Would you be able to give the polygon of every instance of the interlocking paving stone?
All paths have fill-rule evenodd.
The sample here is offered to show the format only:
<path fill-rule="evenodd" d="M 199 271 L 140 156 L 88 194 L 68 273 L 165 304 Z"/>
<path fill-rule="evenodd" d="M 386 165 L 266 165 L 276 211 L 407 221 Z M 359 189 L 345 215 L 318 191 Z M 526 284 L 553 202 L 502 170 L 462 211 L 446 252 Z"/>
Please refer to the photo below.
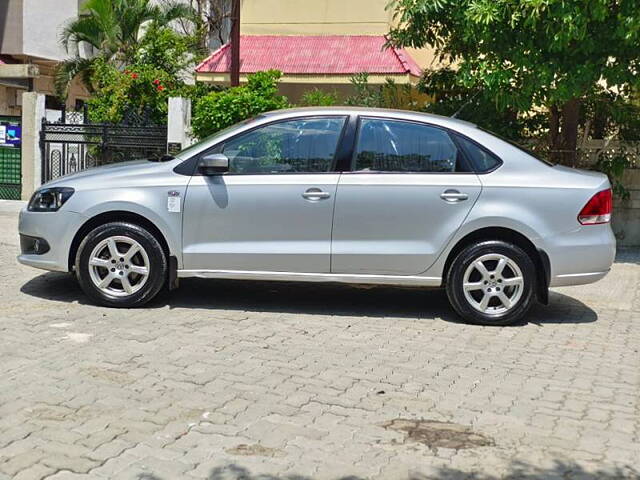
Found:
<path fill-rule="evenodd" d="M 0 302 L 0 479 L 80 478 L 253 480 L 367 478 L 475 478 L 481 480 L 554 478 L 615 480 L 640 476 L 640 251 L 622 250 L 611 274 L 595 285 L 554 289 L 549 307 L 536 307 L 527 322 L 514 327 L 492 328 L 464 325 L 455 319 L 442 292 L 407 289 L 190 280 L 144 309 L 118 310 L 90 306 L 71 275 L 38 271 L 18 264 L 17 212 L 14 203 L 0 207 Z M 462 449 L 439 447 L 430 434 L 409 439 L 406 432 L 385 428 L 389 425 L 422 425 L 421 421 L 488 440 Z"/>

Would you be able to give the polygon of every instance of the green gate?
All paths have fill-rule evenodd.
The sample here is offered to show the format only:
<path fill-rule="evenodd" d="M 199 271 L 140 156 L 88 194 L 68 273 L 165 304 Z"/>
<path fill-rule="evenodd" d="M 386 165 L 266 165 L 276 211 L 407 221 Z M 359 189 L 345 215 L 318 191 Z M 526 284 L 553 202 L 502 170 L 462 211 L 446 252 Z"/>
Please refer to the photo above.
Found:
<path fill-rule="evenodd" d="M 20 200 L 21 196 L 21 121 L 20 117 L 6 116 L 0 116 L 0 199 Z"/>

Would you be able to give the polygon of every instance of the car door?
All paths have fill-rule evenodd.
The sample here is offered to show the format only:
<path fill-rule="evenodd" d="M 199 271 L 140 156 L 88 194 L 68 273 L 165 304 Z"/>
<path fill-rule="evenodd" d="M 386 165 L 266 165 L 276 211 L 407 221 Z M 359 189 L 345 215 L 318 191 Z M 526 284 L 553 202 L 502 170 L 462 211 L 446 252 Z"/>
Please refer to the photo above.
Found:
<path fill-rule="evenodd" d="M 213 176 L 194 175 L 188 187 L 185 202 L 183 241 L 183 261 L 185 270 L 224 270 L 325 273 L 330 272 L 330 246 L 333 210 L 339 174 L 334 172 L 334 158 L 347 117 L 325 116 L 292 119 L 271 123 L 243 133 L 226 141 L 214 150 L 229 157 L 229 173 Z"/>
<path fill-rule="evenodd" d="M 365 274 L 415 275 L 426 271 L 433 263 L 464 220 L 480 194 L 481 184 L 476 174 L 471 172 L 463 155 L 452 138 L 445 129 L 430 125 L 397 119 L 361 117 L 359 124 L 351 171 L 342 173 L 338 186 L 333 226 L 332 249 L 332 273 Z"/>

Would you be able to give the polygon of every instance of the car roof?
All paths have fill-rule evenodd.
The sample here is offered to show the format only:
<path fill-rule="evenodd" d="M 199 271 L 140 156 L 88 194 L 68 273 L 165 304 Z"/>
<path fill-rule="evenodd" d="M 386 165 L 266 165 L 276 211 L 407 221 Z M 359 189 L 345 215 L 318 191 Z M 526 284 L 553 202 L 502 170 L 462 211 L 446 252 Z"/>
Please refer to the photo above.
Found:
<path fill-rule="evenodd" d="M 287 118 L 310 115 L 358 115 L 410 120 L 425 122 L 451 128 L 462 127 L 473 127 L 478 128 L 476 124 L 455 118 L 421 112 L 393 109 L 338 106 L 333 106 L 329 107 L 305 107 L 286 109 L 267 112 L 261 115 L 271 118 Z"/>

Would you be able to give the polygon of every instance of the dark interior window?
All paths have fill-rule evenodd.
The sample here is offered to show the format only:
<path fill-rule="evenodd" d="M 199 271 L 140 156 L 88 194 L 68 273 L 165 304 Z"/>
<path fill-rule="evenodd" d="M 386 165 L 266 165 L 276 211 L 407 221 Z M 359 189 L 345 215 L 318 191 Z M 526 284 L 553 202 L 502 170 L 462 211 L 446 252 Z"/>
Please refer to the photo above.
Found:
<path fill-rule="evenodd" d="M 46 95 L 45 98 L 45 108 L 49 110 L 61 110 L 64 108 L 64 104 L 62 103 L 58 97 L 51 95 Z"/>
<path fill-rule="evenodd" d="M 481 147 L 475 143 L 464 137 L 456 134 L 456 138 L 461 145 L 470 161 L 475 172 L 482 173 L 490 171 L 497 167 L 501 163 L 500 159 L 487 150 Z"/>

